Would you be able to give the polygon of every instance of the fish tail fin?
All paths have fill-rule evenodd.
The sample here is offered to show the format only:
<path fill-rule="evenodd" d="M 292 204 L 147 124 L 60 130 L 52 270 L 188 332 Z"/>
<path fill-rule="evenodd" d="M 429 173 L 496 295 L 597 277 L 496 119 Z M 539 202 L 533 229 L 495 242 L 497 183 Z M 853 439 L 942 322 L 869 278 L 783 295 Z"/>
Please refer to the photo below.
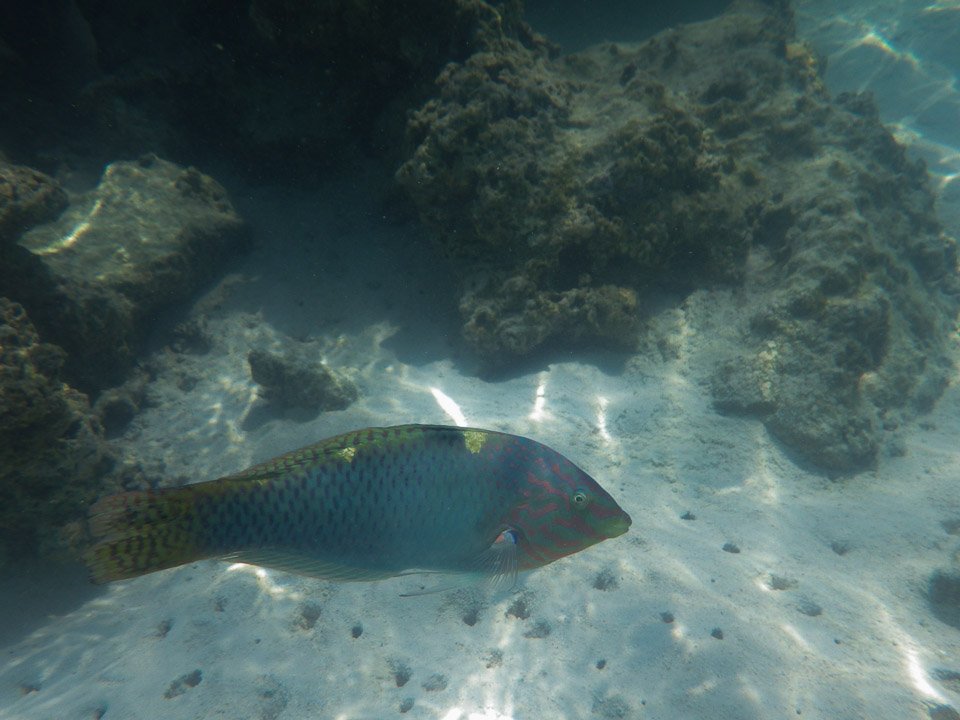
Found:
<path fill-rule="evenodd" d="M 196 494 L 188 487 L 169 489 L 125 492 L 101 498 L 90 509 L 89 527 L 97 542 L 83 554 L 93 582 L 100 583 L 129 578 L 203 559 L 206 555 L 197 536 L 194 508 Z"/>

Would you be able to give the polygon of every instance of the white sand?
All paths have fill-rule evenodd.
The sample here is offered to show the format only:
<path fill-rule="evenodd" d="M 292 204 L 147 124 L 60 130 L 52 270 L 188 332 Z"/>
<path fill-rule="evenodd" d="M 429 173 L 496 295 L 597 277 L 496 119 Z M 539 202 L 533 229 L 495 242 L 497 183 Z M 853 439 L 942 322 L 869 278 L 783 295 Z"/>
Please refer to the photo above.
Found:
<path fill-rule="evenodd" d="M 91 590 L 77 570 L 40 568 L 6 580 L 0 590 L 0 672 L 0 718 L 169 718 L 649 718 L 716 718 L 921 719 L 938 703 L 960 708 L 960 683 L 936 680 L 934 669 L 960 670 L 960 631 L 933 618 L 924 593 L 932 571 L 949 566 L 960 542 L 940 522 L 960 517 L 960 377 L 927 419 L 904 432 L 905 456 L 881 458 L 878 470 L 836 483 L 797 468 L 755 421 L 717 416 L 702 385 L 727 314 L 740 311 L 727 292 L 700 293 L 654 319 L 679 349 L 675 360 L 647 353 L 618 374 L 573 361 L 532 369 L 500 383 L 483 383 L 447 359 L 457 319 L 434 316 L 448 281 L 429 262 L 423 237 L 384 224 L 352 190 L 300 196 L 260 190 L 255 198 L 235 197 L 265 243 L 273 234 L 284 255 L 261 248 L 238 269 L 234 282 L 200 303 L 216 340 L 212 352 L 174 364 L 150 387 L 157 404 L 138 418 L 126 439 L 138 456 L 171 474 L 204 480 L 339 432 L 365 425 L 452 421 L 431 389 L 451 397 L 471 424 L 532 436 L 557 448 L 597 478 L 635 519 L 630 533 L 527 575 L 518 589 L 493 593 L 483 587 L 406 599 L 397 597 L 413 580 L 339 585 L 241 566 L 205 562 Z M 305 422 L 270 418 L 258 411 L 244 356 L 253 343 L 267 343 L 278 332 L 317 340 L 318 351 L 335 367 L 352 367 L 363 396 L 353 407 Z M 526 620 L 507 614 L 519 602 L 530 613 Z M 185 375 L 197 380 L 188 393 L 176 387 Z M 594 587 L 598 576 L 614 582 L 606 591 Z"/>

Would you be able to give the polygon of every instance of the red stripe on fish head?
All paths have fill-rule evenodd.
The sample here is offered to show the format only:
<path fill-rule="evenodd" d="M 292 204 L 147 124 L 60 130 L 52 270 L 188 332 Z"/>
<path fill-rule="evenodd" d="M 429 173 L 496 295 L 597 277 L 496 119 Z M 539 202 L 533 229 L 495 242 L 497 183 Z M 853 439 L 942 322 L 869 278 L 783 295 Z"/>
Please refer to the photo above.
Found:
<path fill-rule="evenodd" d="M 533 441 L 525 440 L 526 470 L 519 484 L 520 497 L 504 517 L 504 524 L 518 531 L 518 544 L 522 552 L 520 569 L 529 569 L 544 565 L 626 531 L 631 522 L 629 517 L 597 482 L 578 467 L 558 453 Z"/>

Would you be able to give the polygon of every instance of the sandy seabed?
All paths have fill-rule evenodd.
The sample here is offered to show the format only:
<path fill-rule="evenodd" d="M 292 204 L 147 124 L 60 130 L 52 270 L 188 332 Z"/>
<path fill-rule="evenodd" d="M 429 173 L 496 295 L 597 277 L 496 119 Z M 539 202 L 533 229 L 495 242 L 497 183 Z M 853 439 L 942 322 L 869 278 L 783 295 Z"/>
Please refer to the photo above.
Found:
<path fill-rule="evenodd" d="M 613 370 L 575 361 L 536 366 L 494 383 L 462 371 L 448 356 L 456 318 L 435 316 L 436 296 L 446 281 L 415 230 L 387 226 L 347 189 L 323 197 L 262 190 L 237 198 L 262 243 L 235 272 L 197 304 L 213 343 L 208 354 L 167 357 L 149 391 L 154 405 L 140 414 L 122 441 L 131 453 L 174 477 L 208 479 L 351 428 L 406 422 L 466 423 L 527 435 L 557 448 L 596 477 L 634 518 L 630 533 L 526 575 L 512 590 L 474 586 L 412 598 L 399 598 L 416 580 L 405 578 L 370 584 L 337 584 L 211 560 L 92 590 L 76 569 L 13 579 L 2 600 L 18 623 L 3 634 L 0 717 L 9 718 L 524 718 L 925 718 L 931 707 L 960 704 L 956 675 L 960 669 L 960 631 L 936 619 L 926 596 L 932 572 L 950 565 L 960 505 L 956 482 L 960 458 L 960 390 L 955 382 L 930 416 L 904 432 L 901 456 L 883 456 L 876 471 L 836 482 L 799 468 L 756 421 L 717 415 L 703 386 L 712 366 L 712 340 L 740 303 L 730 291 L 700 291 L 650 321 L 672 352 L 640 354 Z M 351 408 L 306 419 L 265 414 L 244 358 L 251 346 L 271 346 L 280 334 L 309 339 L 332 367 L 349 369 L 362 394 Z M 283 258 L 270 248 L 283 239 Z"/>

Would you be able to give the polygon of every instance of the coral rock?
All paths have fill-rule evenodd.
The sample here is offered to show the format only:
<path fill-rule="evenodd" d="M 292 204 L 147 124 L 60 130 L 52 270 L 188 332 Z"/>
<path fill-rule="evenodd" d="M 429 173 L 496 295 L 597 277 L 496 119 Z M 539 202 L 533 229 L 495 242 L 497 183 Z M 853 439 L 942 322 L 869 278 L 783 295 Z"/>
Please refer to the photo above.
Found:
<path fill-rule="evenodd" d="M 82 515 L 114 461 L 102 441 L 101 427 L 90 412 L 86 396 L 69 387 L 58 378 L 66 354 L 59 348 L 40 341 L 22 306 L 0 297 L 0 555 L 17 555 L 36 551 L 53 552 L 59 543 L 58 530 L 65 522 Z"/>

